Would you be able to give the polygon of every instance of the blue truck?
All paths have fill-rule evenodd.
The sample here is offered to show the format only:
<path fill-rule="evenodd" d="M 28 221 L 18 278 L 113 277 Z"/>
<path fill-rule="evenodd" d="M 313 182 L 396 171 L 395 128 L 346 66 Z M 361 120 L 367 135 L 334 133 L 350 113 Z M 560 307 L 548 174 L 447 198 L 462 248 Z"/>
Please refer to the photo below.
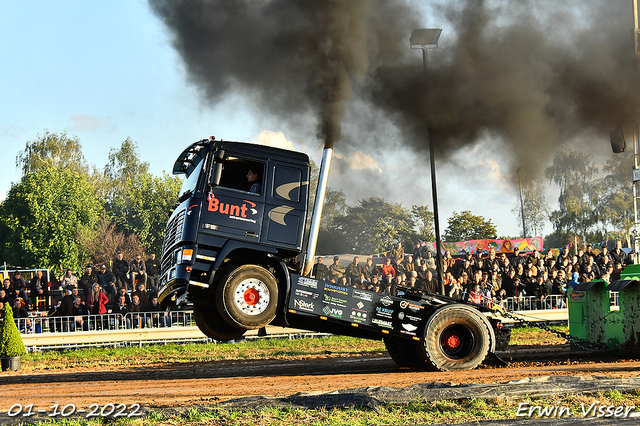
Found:
<path fill-rule="evenodd" d="M 402 366 L 418 369 L 454 370 L 475 368 L 492 353 L 505 348 L 509 340 L 509 332 L 495 315 L 487 315 L 488 308 L 439 295 L 405 289 L 404 295 L 397 297 L 340 285 L 310 277 L 315 251 L 332 150 L 324 148 L 314 209 L 310 210 L 309 201 L 311 168 L 309 157 L 303 153 L 253 144 L 218 140 L 211 137 L 196 142 L 187 147 L 174 162 L 173 173 L 184 177 L 176 206 L 167 223 L 161 260 L 162 266 L 159 301 L 164 306 L 192 303 L 197 326 L 211 339 L 226 341 L 241 338 L 247 330 L 262 328 L 270 324 L 379 340 L 383 339 L 392 359 Z"/>

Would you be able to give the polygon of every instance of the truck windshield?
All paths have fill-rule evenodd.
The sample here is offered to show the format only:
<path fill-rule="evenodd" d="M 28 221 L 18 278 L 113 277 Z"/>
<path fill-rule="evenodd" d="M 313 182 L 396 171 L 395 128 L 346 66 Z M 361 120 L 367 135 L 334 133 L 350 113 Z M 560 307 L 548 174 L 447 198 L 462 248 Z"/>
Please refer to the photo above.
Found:
<path fill-rule="evenodd" d="M 184 198 L 188 197 L 188 195 L 194 192 L 196 188 L 198 181 L 203 165 L 204 161 L 200 161 L 194 169 L 189 173 L 184 173 L 184 177 L 178 198 L 180 200 Z"/>

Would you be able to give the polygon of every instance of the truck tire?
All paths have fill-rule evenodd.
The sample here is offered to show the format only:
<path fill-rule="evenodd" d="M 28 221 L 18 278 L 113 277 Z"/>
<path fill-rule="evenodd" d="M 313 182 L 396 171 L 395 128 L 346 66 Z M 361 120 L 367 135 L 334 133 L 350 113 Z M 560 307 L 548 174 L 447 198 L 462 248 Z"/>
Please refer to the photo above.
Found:
<path fill-rule="evenodd" d="M 219 341 L 228 341 L 237 339 L 243 336 L 246 330 L 239 329 L 228 324 L 222 318 L 213 308 L 198 304 L 194 304 L 194 314 L 197 326 L 209 338 Z"/>
<path fill-rule="evenodd" d="M 429 319 L 425 328 L 424 339 L 424 354 L 427 362 L 434 368 L 441 371 L 463 370 L 476 368 L 486 357 L 489 351 L 491 343 L 491 334 L 484 320 L 480 317 L 482 314 L 463 305 L 451 305 L 440 309 Z"/>
<path fill-rule="evenodd" d="M 274 319 L 277 313 L 278 301 L 278 287 L 274 276 L 264 268 L 256 265 L 243 265 L 229 273 L 222 281 L 218 287 L 216 295 L 216 304 L 223 319 L 229 324 L 238 328 L 247 329 L 258 329 L 266 326 Z"/>
<path fill-rule="evenodd" d="M 386 348 L 394 362 L 401 367 L 415 367 L 420 365 L 424 366 L 424 363 L 419 359 L 419 355 L 421 343 L 418 343 L 412 340 L 404 339 L 394 336 L 387 335 L 383 339 Z"/>

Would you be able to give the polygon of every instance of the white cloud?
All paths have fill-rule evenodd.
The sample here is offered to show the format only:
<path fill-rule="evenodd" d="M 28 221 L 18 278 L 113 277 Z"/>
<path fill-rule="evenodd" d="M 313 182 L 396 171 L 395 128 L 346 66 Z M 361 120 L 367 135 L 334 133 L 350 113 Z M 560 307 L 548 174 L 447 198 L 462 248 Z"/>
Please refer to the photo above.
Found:
<path fill-rule="evenodd" d="M 295 150 L 293 142 L 287 140 L 283 133 L 284 132 L 276 132 L 268 130 L 263 130 L 255 137 L 252 139 L 251 143 L 280 148 L 290 150 Z"/>
<path fill-rule="evenodd" d="M 100 117 L 93 115 L 83 115 L 75 114 L 70 116 L 70 120 L 72 121 L 73 125 L 72 124 L 73 129 L 81 131 L 86 130 L 96 130 L 102 128 L 106 128 L 110 131 L 116 131 L 116 126 L 111 122 L 113 117 L 108 117 L 106 120 Z"/>
<path fill-rule="evenodd" d="M 342 159 L 349 165 L 351 169 L 356 170 L 362 170 L 369 169 L 377 171 L 381 174 L 383 172 L 376 160 L 372 156 L 361 151 L 357 151 L 345 157 L 343 154 L 338 153 L 334 154 L 336 158 Z"/>

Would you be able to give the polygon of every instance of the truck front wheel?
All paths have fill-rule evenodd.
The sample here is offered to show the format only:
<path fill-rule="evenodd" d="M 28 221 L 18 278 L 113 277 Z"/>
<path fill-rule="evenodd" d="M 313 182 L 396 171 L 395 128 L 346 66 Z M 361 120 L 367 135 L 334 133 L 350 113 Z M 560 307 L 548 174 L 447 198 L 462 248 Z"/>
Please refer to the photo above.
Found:
<path fill-rule="evenodd" d="M 490 331 L 478 312 L 473 311 L 461 305 L 459 306 L 453 305 L 436 311 L 428 321 L 424 336 L 424 349 L 426 358 L 433 367 L 442 371 L 474 369 L 487 357 L 491 342 Z"/>
<path fill-rule="evenodd" d="M 225 341 L 234 340 L 243 336 L 246 330 L 236 328 L 226 323 L 218 313 L 212 307 L 208 307 L 204 305 L 196 304 L 194 306 L 194 313 L 196 324 L 203 333 L 210 338 L 219 341 Z"/>
<path fill-rule="evenodd" d="M 216 304 L 223 319 L 228 323 L 233 326 L 245 329 L 258 329 L 267 325 L 276 317 L 278 301 L 278 287 L 274 276 L 264 268 L 256 265 L 243 265 L 229 273 L 218 286 L 216 297 Z"/>

